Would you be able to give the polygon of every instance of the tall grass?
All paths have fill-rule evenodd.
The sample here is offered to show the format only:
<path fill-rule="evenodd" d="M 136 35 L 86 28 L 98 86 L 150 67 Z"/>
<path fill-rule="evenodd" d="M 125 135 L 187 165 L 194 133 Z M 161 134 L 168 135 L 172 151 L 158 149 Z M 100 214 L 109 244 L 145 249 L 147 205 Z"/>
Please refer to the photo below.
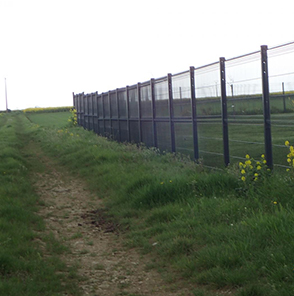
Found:
<path fill-rule="evenodd" d="M 19 117 L 12 114 L 0 116 L 0 295 L 9 295 L 16 296 L 23 295 L 27 296 L 46 295 L 59 295 L 62 293 L 73 293 L 70 295 L 77 295 L 76 288 L 72 282 L 65 275 L 69 269 L 58 258 L 53 252 L 45 257 L 38 243 L 39 239 L 44 240 L 47 238 L 41 234 L 45 227 L 43 221 L 36 213 L 38 198 L 34 192 L 29 179 L 29 175 L 30 165 L 22 155 L 21 148 L 25 145 L 28 138 L 24 136 Z M 47 240 L 47 246 L 58 243 L 52 238 Z"/>
<path fill-rule="evenodd" d="M 136 247 L 143 253 L 151 253 L 155 261 L 149 265 L 161 271 L 171 281 L 181 278 L 196 286 L 194 295 L 213 295 L 224 290 L 231 290 L 235 295 L 242 296 L 258 295 L 263 296 L 289 296 L 294 289 L 294 246 L 292 242 L 294 225 L 294 197 L 293 175 L 273 174 L 257 185 L 247 186 L 240 180 L 239 168 L 233 167 L 225 172 L 206 171 L 184 157 L 170 154 L 161 155 L 155 150 L 112 142 L 80 128 L 58 129 L 36 127 L 31 129 L 31 136 L 40 142 L 44 149 L 76 174 L 86 179 L 90 187 L 99 197 L 104 199 L 107 210 L 125 231 L 126 243 L 129 247 Z"/>

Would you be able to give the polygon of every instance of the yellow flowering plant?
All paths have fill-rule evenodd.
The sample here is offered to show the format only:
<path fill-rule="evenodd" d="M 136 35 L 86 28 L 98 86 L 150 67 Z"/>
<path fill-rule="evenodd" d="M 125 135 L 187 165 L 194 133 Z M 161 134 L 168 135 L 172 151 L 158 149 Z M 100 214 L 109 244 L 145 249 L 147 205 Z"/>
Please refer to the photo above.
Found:
<path fill-rule="evenodd" d="M 76 126 L 77 124 L 77 112 L 75 108 L 72 108 L 70 111 L 71 114 L 69 118 L 68 117 L 69 126 Z"/>
<path fill-rule="evenodd" d="M 256 160 L 253 158 L 248 154 L 246 154 L 245 159 L 246 159 L 244 163 L 243 162 L 239 162 L 239 173 L 241 182 L 247 187 L 251 187 L 261 183 L 262 182 L 269 176 L 271 171 L 267 166 L 266 160 L 264 154 L 261 155 L 261 159 L 260 160 Z"/>
<path fill-rule="evenodd" d="M 286 169 L 286 171 L 294 171 L 294 148 L 291 144 L 290 146 L 290 142 L 288 140 L 286 141 L 285 142 L 285 146 L 289 148 L 289 153 L 287 155 L 287 161 L 289 168 Z"/>

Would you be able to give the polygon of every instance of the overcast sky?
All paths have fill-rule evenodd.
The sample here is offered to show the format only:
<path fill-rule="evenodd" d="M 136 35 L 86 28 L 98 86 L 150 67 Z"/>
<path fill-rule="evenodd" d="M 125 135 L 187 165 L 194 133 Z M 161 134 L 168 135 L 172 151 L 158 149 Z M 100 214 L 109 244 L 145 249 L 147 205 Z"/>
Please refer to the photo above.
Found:
<path fill-rule="evenodd" d="M 225 0 L 117 0 L 0 0 L 0 110 L 5 109 L 5 77 L 7 81 L 8 104 L 10 109 L 21 109 L 29 107 L 68 106 L 72 105 L 72 92 L 102 92 L 173 73 L 189 70 L 189 66 L 200 66 L 217 61 L 222 56 L 229 58 L 258 50 L 263 43 L 272 46 L 293 41 L 293 18 L 294 4 L 293 0 L 270 1 L 266 0 L 249 0 L 245 1 Z"/>

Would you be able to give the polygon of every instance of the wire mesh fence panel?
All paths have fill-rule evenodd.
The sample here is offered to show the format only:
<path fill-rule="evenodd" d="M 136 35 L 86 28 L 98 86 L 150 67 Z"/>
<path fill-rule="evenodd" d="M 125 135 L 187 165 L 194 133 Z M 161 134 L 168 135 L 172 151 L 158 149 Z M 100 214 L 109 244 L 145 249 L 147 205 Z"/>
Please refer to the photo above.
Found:
<path fill-rule="evenodd" d="M 129 88 L 129 117 L 132 118 L 138 118 L 138 99 L 137 86 L 133 86 Z"/>
<path fill-rule="evenodd" d="M 251 157 L 259 159 L 261 155 L 265 152 L 264 143 L 264 121 L 263 114 L 262 91 L 261 59 L 260 52 L 254 52 L 254 53 L 243 56 L 239 58 L 228 60 L 226 62 L 226 84 L 227 104 L 229 128 L 229 143 L 231 163 L 243 160 L 248 153 Z"/>
<path fill-rule="evenodd" d="M 221 101 L 220 97 L 221 93 L 220 84 L 220 72 L 219 63 L 215 63 L 202 68 L 195 69 L 195 87 L 196 103 L 197 121 L 198 141 L 200 161 L 206 166 L 221 167 L 225 166 L 224 165 L 222 132 L 221 111 Z"/>
<path fill-rule="evenodd" d="M 171 152 L 171 143 L 170 124 L 167 122 L 158 122 L 156 123 L 157 141 L 158 147 L 162 152 L 164 151 Z"/>
<path fill-rule="evenodd" d="M 84 127 L 87 129 L 89 129 L 89 117 L 88 116 L 84 116 Z"/>
<path fill-rule="evenodd" d="M 125 142 L 128 141 L 128 132 L 127 121 L 120 121 L 119 131 L 120 135 L 120 140 L 121 142 Z"/>
<path fill-rule="evenodd" d="M 89 114 L 88 103 L 88 95 L 87 95 L 85 96 L 84 97 L 84 114 L 87 115 Z"/>
<path fill-rule="evenodd" d="M 167 78 L 162 78 L 164 79 L 155 80 L 154 85 L 155 102 L 156 114 L 156 118 L 163 117 L 169 117 L 169 112 L 168 93 L 168 87 Z"/>
<path fill-rule="evenodd" d="M 93 112 L 94 116 L 97 116 L 98 115 L 97 104 L 97 95 L 93 96 Z"/>
<path fill-rule="evenodd" d="M 176 151 L 188 155 L 193 159 L 194 152 L 193 143 L 193 137 L 192 124 L 190 123 L 175 123 L 175 133 Z"/>
<path fill-rule="evenodd" d="M 275 166 L 285 169 L 289 164 L 287 161 L 287 155 L 289 152 L 289 148 L 285 146 L 285 140 L 289 141 L 290 145 L 294 145 L 294 65 L 294 43 L 291 43 L 284 46 L 279 46 L 268 50 L 269 76 L 270 97 L 272 142 L 273 146 L 273 158 Z"/>
<path fill-rule="evenodd" d="M 88 108 L 88 114 L 91 115 L 93 114 L 93 104 L 92 99 L 93 101 L 92 96 L 92 94 L 91 94 L 87 96 Z"/>
<path fill-rule="evenodd" d="M 94 130 L 94 120 L 93 116 L 89 116 L 88 119 L 88 129 L 90 130 Z"/>
<path fill-rule="evenodd" d="M 144 118 L 151 118 L 152 114 L 152 109 L 151 92 L 150 83 L 146 84 L 148 85 L 141 85 L 140 91 L 141 103 L 141 117 Z"/>
<path fill-rule="evenodd" d="M 118 112 L 119 118 L 126 118 L 127 114 L 127 107 L 126 103 L 127 99 L 126 89 L 125 89 L 118 91 Z"/>
<path fill-rule="evenodd" d="M 137 120 L 132 120 L 132 122 L 131 120 L 129 124 L 130 126 L 130 141 L 134 143 L 138 143 L 140 142 L 139 137 L 139 124 Z"/>
<path fill-rule="evenodd" d="M 106 93 L 102 95 L 103 99 L 103 105 L 104 109 L 103 107 L 104 116 L 105 118 L 109 118 L 110 116 L 110 110 L 109 97 L 108 93 Z"/>
<path fill-rule="evenodd" d="M 117 140 L 115 141 L 119 141 L 119 125 L 118 120 L 113 120 L 112 123 L 112 133 L 111 135 L 112 139 Z"/>
<path fill-rule="evenodd" d="M 142 140 L 144 144 L 148 147 L 150 147 L 154 146 L 153 137 L 152 122 L 142 122 Z"/>
<path fill-rule="evenodd" d="M 212 116 L 221 115 L 221 108 L 220 97 L 221 93 L 219 79 L 220 81 L 219 63 L 215 63 L 204 68 L 195 69 L 195 92 L 197 103 L 197 118 L 211 118 Z"/>
<path fill-rule="evenodd" d="M 179 75 L 173 75 L 172 78 L 172 84 L 173 104 L 173 113 L 174 117 L 191 117 L 191 100 L 190 79 L 190 72 L 188 71 Z"/>
<path fill-rule="evenodd" d="M 98 134 L 99 132 L 98 119 L 96 116 L 94 119 L 94 132 Z"/>
<path fill-rule="evenodd" d="M 103 108 L 102 95 L 99 95 L 97 99 L 98 103 L 98 116 L 100 119 L 103 118 Z"/>
<path fill-rule="evenodd" d="M 105 131 L 104 136 L 109 137 L 111 137 L 112 132 L 111 129 L 111 121 L 109 120 L 105 120 Z"/>
<path fill-rule="evenodd" d="M 104 136 L 104 121 L 102 120 L 98 120 L 98 133 L 103 136 Z"/>
<path fill-rule="evenodd" d="M 117 100 L 116 92 L 115 91 L 110 93 L 110 103 L 111 117 L 114 118 L 118 118 Z"/>
<path fill-rule="evenodd" d="M 224 167 L 223 145 L 222 130 L 222 123 L 220 119 L 215 119 L 211 120 L 203 120 L 197 122 L 198 135 L 199 151 L 200 161 L 203 165 L 207 166 L 216 167 Z"/>

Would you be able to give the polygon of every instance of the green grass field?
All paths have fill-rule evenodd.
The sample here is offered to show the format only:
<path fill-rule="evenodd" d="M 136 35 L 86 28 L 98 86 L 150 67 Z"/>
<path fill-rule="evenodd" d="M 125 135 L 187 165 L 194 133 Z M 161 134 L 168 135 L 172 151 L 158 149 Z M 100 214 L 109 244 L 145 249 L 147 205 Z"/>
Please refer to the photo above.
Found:
<path fill-rule="evenodd" d="M 70 116 L 70 112 L 55 112 L 53 113 L 26 113 L 27 118 L 32 122 L 45 127 L 64 127 L 68 125 L 68 121 L 67 121 Z"/>
<path fill-rule="evenodd" d="M 80 127 L 62 128 L 66 124 L 66 120 L 58 127 L 50 127 L 52 118 L 50 113 L 41 117 L 35 117 L 33 126 L 21 114 L 19 119 L 28 131 L 26 135 L 41 144 L 44 150 L 76 175 L 84 179 L 99 198 L 103 198 L 107 211 L 122 228 L 126 245 L 131 248 L 136 248 L 143 254 L 149 254 L 152 259 L 147 268 L 154 268 L 161 272 L 167 282 L 173 282 L 180 278 L 195 285 L 194 295 L 222 295 L 228 291 L 237 296 L 289 296 L 294 288 L 294 247 L 293 243 L 294 215 L 294 203 L 293 170 L 286 175 L 278 172 L 260 174 L 258 182 L 248 178 L 246 182 L 241 181 L 240 169 L 233 166 L 222 172 L 209 172 L 184 157 L 167 154 L 162 155 L 153 149 L 138 148 L 134 145 L 112 142 Z M 235 139 L 248 139 L 261 141 L 259 134 L 254 132 L 250 126 L 242 127 L 242 134 L 236 129 Z M 205 126 L 201 133 L 206 136 L 209 131 L 214 138 L 221 131 L 214 126 Z M 290 140 L 288 131 L 277 131 L 275 142 Z M 218 142 L 211 142 L 207 148 L 219 151 Z M 235 148 L 235 152 L 243 155 L 248 151 L 240 146 Z M 281 156 L 286 158 L 286 154 L 280 152 Z"/>

